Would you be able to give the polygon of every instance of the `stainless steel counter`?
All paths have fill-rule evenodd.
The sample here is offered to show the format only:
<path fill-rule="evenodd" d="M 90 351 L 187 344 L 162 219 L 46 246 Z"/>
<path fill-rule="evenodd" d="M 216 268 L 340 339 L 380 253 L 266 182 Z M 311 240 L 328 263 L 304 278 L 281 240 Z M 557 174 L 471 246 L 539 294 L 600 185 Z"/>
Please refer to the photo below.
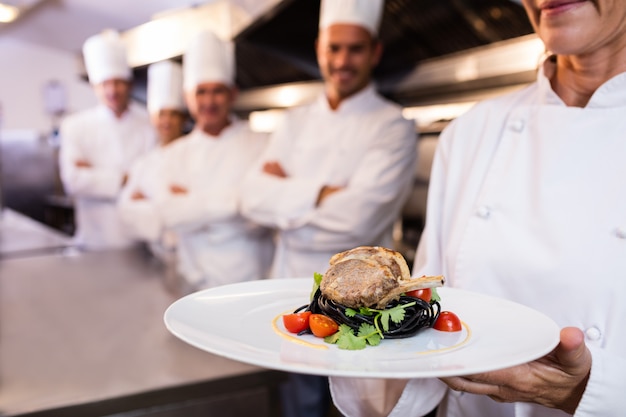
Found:
<path fill-rule="evenodd" d="M 28 256 L 44 253 L 58 252 L 64 248 L 71 246 L 72 242 L 71 238 L 30 218 L 10 209 L 5 208 L 0 211 L 0 259 Z"/>
<path fill-rule="evenodd" d="M 167 332 L 162 319 L 164 311 L 179 295 L 166 290 L 162 269 L 139 250 L 56 254 L 24 258 L 5 259 L 0 262 L 0 415 L 16 415 L 84 404 L 91 404 L 118 398 L 236 376 L 263 375 L 261 369 L 215 356 L 185 344 Z"/>

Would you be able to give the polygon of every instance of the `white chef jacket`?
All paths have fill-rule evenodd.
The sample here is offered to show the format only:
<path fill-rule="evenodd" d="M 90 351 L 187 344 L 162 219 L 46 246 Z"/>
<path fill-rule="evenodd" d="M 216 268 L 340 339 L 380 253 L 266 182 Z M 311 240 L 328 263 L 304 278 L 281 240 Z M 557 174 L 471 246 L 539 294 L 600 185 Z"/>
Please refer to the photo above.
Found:
<path fill-rule="evenodd" d="M 275 277 L 312 277 L 314 272 L 325 273 L 330 257 L 335 253 L 361 245 L 391 245 L 391 229 L 409 192 L 413 177 L 417 136 L 414 123 L 402 118 L 399 107 L 385 100 L 376 93 L 374 86 L 370 85 L 362 91 L 343 101 L 335 112 L 331 109 L 324 94 L 311 104 L 291 110 L 271 137 L 269 145 L 256 167 L 249 172 L 243 184 L 242 214 L 260 223 L 280 229 L 273 269 Z M 288 175 L 287 179 L 262 173 L 262 163 L 278 160 Z M 327 197 L 320 206 L 315 207 L 319 192 L 324 185 L 341 186 L 346 188 Z"/>
<path fill-rule="evenodd" d="M 121 220 L 128 234 L 138 240 L 147 242 L 153 254 L 167 264 L 175 262 L 175 253 L 177 238 L 173 230 L 162 230 L 162 224 L 149 217 L 155 215 L 154 206 L 155 202 L 163 199 L 168 191 L 165 186 L 167 181 L 165 161 L 167 156 L 166 149 L 168 145 L 156 147 L 136 160 L 133 164 L 129 173 L 127 182 L 122 191 L 118 200 L 118 209 Z M 141 192 L 146 199 L 140 200 L 133 200 L 132 195 L 136 192 Z"/>
<path fill-rule="evenodd" d="M 245 173 L 260 155 L 267 142 L 267 135 L 252 132 L 245 121 L 235 120 L 216 137 L 210 136 L 198 129 L 159 150 L 148 163 L 153 167 L 132 178 L 120 202 L 122 216 L 134 235 L 144 240 L 155 241 L 172 232 L 176 235 L 178 271 L 194 288 L 206 288 L 224 284 L 267 277 L 273 251 L 272 235 L 268 229 L 259 226 L 242 217 L 239 212 L 239 187 Z M 178 185 L 188 189 L 188 194 L 172 194 L 169 190 L 170 185 Z M 145 200 L 133 200 L 129 197 L 137 188 L 149 197 Z"/>
<path fill-rule="evenodd" d="M 608 81 L 597 90 L 585 108 L 567 107 L 551 89 L 549 78 L 555 66 L 548 59 L 539 74 L 538 81 L 522 91 L 480 104 L 456 120 L 443 132 L 433 165 L 424 238 L 420 243 L 413 274 L 444 274 L 448 280 L 446 285 L 487 293 L 525 304 L 550 316 L 562 327 L 574 326 L 583 330 L 593 358 L 591 372 L 585 393 L 575 413 L 576 417 L 618 417 L 626 414 L 626 327 L 622 324 L 626 313 L 626 193 L 623 185 L 626 174 L 626 72 Z M 409 382 L 391 416 L 418 416 L 426 413 L 446 394 L 438 415 L 449 417 L 471 416 L 498 417 L 565 416 L 563 412 L 529 404 L 500 404 L 487 397 L 448 391 L 440 381 L 424 379 Z M 369 381 L 371 391 L 353 389 L 360 381 L 338 378 L 331 381 L 334 400 L 348 417 L 373 414 L 358 410 L 358 397 L 380 394 L 380 385 Z"/>
<path fill-rule="evenodd" d="M 119 118 L 107 107 L 102 105 L 73 114 L 64 120 L 60 128 L 61 144 L 59 159 L 61 179 L 67 193 L 75 198 L 75 218 L 77 228 L 75 238 L 76 244 L 87 249 L 101 249 L 131 246 L 135 241 L 128 236 L 121 224 L 116 207 L 116 201 L 122 186 L 123 178 L 136 158 L 153 148 L 156 142 L 156 137 L 147 112 L 137 104 L 132 103 L 124 114 Z M 91 168 L 77 168 L 74 163 L 81 158 L 92 164 Z"/>

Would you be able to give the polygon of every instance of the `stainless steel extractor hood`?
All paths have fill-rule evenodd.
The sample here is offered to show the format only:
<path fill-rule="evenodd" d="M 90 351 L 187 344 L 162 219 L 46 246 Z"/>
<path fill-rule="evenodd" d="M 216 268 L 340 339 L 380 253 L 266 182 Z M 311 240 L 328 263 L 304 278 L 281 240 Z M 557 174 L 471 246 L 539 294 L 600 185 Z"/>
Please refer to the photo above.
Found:
<path fill-rule="evenodd" d="M 220 0 L 207 3 L 190 8 L 177 10 L 157 16 L 151 21 L 124 32 L 122 36 L 128 48 L 129 63 L 133 67 L 138 67 L 162 60 L 180 57 L 194 34 L 202 30 L 211 30 L 224 40 L 231 40 L 240 32 L 262 16 L 268 14 L 282 0 L 258 0 L 254 2 L 238 0 Z"/>
<path fill-rule="evenodd" d="M 474 48 L 447 56 L 439 57 L 420 63 L 404 77 L 378 84 L 379 90 L 387 96 L 405 105 L 421 105 L 455 101 L 476 101 L 534 81 L 538 65 L 544 52 L 542 43 L 534 34 L 521 37 L 499 42 L 483 47 Z M 322 83 L 318 81 L 293 83 L 250 89 L 242 93 L 237 103 L 237 111 L 244 112 L 268 108 L 288 107 L 305 102 L 315 96 L 322 88 Z"/>
<path fill-rule="evenodd" d="M 373 74 L 382 93 L 404 105 L 443 100 L 454 100 L 457 96 L 523 84 L 533 79 L 536 65 L 541 54 L 541 44 L 532 33 L 532 28 L 522 7 L 513 0 L 386 0 L 380 33 L 385 49 L 381 63 Z M 224 38 L 233 40 L 236 46 L 237 68 L 237 81 L 242 91 L 236 109 L 242 113 L 262 109 L 286 107 L 299 104 L 319 92 L 321 87 L 314 49 L 319 11 L 319 0 L 266 0 L 255 2 L 247 0 L 220 0 L 192 8 L 173 12 L 125 32 L 123 36 L 130 49 L 130 60 L 140 81 L 145 75 L 145 65 L 164 59 L 180 59 L 190 37 L 198 30 L 212 29 Z"/>

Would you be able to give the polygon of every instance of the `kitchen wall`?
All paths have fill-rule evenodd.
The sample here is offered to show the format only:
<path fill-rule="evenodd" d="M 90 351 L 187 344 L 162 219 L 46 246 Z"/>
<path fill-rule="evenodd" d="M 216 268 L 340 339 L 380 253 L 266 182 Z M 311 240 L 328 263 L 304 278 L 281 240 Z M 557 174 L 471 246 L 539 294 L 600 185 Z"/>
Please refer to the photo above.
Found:
<path fill-rule="evenodd" d="M 51 80 L 55 80 L 64 87 L 66 108 L 69 113 L 96 105 L 96 98 L 89 84 L 78 76 L 78 54 L 73 54 L 6 37 L 0 35 L 0 206 L 15 210 L 37 220 L 48 223 L 48 218 L 57 218 L 55 209 L 50 203 L 50 197 L 62 193 L 56 162 L 57 156 L 57 138 L 52 134 L 54 128 L 58 126 L 59 120 L 54 120 L 46 111 L 43 89 Z"/>
<path fill-rule="evenodd" d="M 65 88 L 68 112 L 90 107 L 96 104 L 96 99 L 90 86 L 78 76 L 77 55 L 28 43 L 23 41 L 0 36 L 0 104 L 2 108 L 1 129 L 6 130 L 33 130 L 43 135 L 47 134 L 52 130 L 53 124 L 52 118 L 46 113 L 43 97 L 43 87 L 51 80 L 58 80 Z"/>

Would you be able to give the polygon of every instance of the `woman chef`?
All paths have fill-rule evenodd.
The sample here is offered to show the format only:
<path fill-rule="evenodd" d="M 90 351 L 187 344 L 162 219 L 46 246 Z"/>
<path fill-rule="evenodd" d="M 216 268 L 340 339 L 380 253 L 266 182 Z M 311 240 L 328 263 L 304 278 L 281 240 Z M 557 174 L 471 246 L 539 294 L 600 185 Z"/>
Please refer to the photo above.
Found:
<path fill-rule="evenodd" d="M 122 221 L 131 235 L 143 241 L 147 241 L 153 254 L 168 266 L 173 266 L 176 238 L 171 231 L 156 230 L 152 225 L 156 224 L 150 217 L 154 212 L 154 204 L 159 199 L 157 193 L 166 189 L 161 185 L 165 182 L 163 161 L 168 145 L 182 136 L 186 117 L 186 107 L 184 103 L 182 65 L 166 59 L 148 66 L 147 93 L 147 104 L 152 122 L 155 127 L 160 145 L 136 160 L 132 167 L 126 184 L 120 196 L 118 204 Z"/>
<path fill-rule="evenodd" d="M 562 327 L 560 344 L 550 355 L 523 365 L 483 374 L 441 379 L 383 380 L 330 379 L 335 403 L 346 416 L 417 416 L 425 414 L 439 404 L 438 416 L 522 417 L 535 416 L 619 417 L 626 414 L 626 327 L 622 324 L 626 313 L 626 193 L 624 188 L 626 144 L 626 4 L 623 0 L 566 1 L 522 0 L 531 22 L 551 55 L 543 62 L 536 82 L 522 91 L 480 104 L 453 122 L 441 137 L 432 172 L 425 235 L 419 246 L 413 274 L 445 274 L 451 286 L 480 291 L 522 303 L 550 315 Z"/>
<path fill-rule="evenodd" d="M 148 68 L 147 97 L 147 105 L 151 120 L 156 129 L 160 147 L 164 147 L 183 135 L 185 124 L 187 117 L 183 94 L 183 84 L 182 65 L 174 61 L 166 60 L 151 64 Z"/>
<path fill-rule="evenodd" d="M 75 239 L 78 246 L 88 249 L 100 249 L 130 246 L 134 241 L 125 231 L 120 221 L 116 207 L 116 201 L 131 165 L 137 157 L 144 154 L 154 146 L 155 137 L 147 112 L 137 105 L 130 103 L 131 71 L 127 63 L 125 46 L 115 31 L 105 31 L 86 40 L 82 48 L 88 76 L 100 103 L 98 107 L 82 111 L 65 119 L 61 125 L 60 174 L 65 189 L 75 200 L 76 233 Z"/>

